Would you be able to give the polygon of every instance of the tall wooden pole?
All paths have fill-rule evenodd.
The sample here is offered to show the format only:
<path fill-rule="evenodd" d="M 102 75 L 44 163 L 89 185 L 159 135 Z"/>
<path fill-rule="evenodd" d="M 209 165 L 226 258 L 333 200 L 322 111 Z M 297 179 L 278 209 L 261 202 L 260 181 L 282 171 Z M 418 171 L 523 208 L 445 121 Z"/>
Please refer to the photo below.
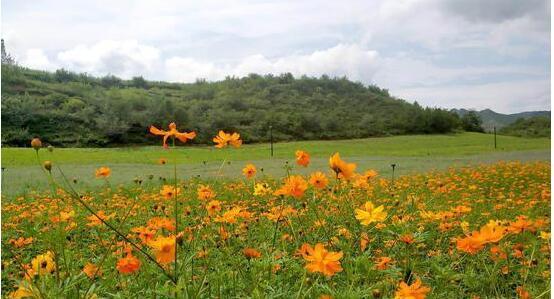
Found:
<path fill-rule="evenodd" d="M 272 158 L 274 154 L 273 144 L 272 127 L 271 125 L 269 126 L 270 132 L 270 154 Z"/>
<path fill-rule="evenodd" d="M 497 149 L 497 142 L 496 131 L 496 127 L 495 125 L 493 129 L 494 133 L 494 148 Z"/>

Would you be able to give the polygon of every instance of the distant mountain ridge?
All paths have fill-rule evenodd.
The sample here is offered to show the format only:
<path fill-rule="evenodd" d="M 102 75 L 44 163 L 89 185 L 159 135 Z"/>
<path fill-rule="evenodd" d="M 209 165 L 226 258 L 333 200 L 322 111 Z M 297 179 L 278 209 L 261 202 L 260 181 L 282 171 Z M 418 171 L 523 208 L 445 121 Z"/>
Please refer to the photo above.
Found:
<path fill-rule="evenodd" d="M 496 126 L 497 130 L 513 123 L 517 120 L 521 118 L 527 119 L 533 117 L 539 116 L 551 119 L 551 111 L 530 111 L 511 114 L 504 114 L 496 112 L 490 109 L 485 109 L 480 111 L 474 111 L 479 115 L 483 122 L 483 128 L 487 131 L 491 131 Z M 475 110 L 461 109 L 452 109 L 451 111 L 456 112 L 460 117 L 467 113 Z"/>

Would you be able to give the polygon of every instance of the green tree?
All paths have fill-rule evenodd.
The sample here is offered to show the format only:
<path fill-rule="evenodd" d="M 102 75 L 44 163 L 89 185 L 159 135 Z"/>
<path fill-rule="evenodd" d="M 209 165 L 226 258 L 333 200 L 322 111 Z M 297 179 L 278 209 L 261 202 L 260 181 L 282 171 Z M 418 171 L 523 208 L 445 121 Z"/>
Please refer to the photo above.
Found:
<path fill-rule="evenodd" d="M 461 121 L 462 126 L 463 130 L 470 132 L 484 132 L 484 128 L 482 126 L 482 121 L 478 114 L 474 111 L 470 111 L 468 112 L 462 116 Z"/>

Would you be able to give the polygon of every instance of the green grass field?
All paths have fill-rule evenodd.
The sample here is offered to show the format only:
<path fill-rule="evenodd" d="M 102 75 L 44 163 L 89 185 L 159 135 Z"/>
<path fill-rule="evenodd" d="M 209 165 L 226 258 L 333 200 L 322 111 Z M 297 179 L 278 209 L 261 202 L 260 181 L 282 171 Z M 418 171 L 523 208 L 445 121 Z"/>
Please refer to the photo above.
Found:
<path fill-rule="evenodd" d="M 477 298 L 546 298 L 550 296 L 550 140 L 498 137 L 498 148 L 494 149 L 492 136 L 484 134 L 458 134 L 437 136 L 408 136 L 357 140 L 280 143 L 275 145 L 275 158 L 268 158 L 268 144 L 246 145 L 238 149 L 217 150 L 211 147 L 180 147 L 176 150 L 164 150 L 160 147 L 113 149 L 41 149 L 37 158 L 34 149 L 2 149 L 2 230 L 3 258 L 2 287 L 13 298 L 71 298 L 348 298 L 417 298 Z M 333 152 L 339 152 L 348 163 L 356 163 L 359 174 L 368 169 L 378 170 L 379 177 L 361 175 L 345 176 L 344 162 L 336 161 L 342 176 L 335 176 L 329 168 L 328 159 Z M 297 148 L 308 152 L 313 156 L 307 168 L 296 166 L 294 152 Z M 46 159 L 54 162 L 52 183 L 38 164 Z M 247 162 L 255 164 L 259 171 L 248 180 L 240 172 Z M 94 170 L 101 166 L 109 166 L 113 173 L 106 179 L 95 179 Z M 317 171 L 326 172 L 318 182 L 306 175 Z M 391 180 L 391 163 L 396 164 L 395 180 Z M 162 156 L 169 161 L 164 166 L 157 163 Z M 177 164 L 177 180 L 173 180 L 175 159 Z"/>
<path fill-rule="evenodd" d="M 550 139 L 542 138 L 531 139 L 506 136 L 497 136 L 498 147 L 495 151 L 493 135 L 474 133 L 464 133 L 449 135 L 426 135 L 404 136 L 332 141 L 307 141 L 278 143 L 274 144 L 274 158 L 290 159 L 298 148 L 309 152 L 312 157 L 327 157 L 337 151 L 346 157 L 387 156 L 400 157 L 445 156 L 480 154 L 485 153 L 550 149 Z M 159 146 L 154 147 L 96 148 L 65 148 L 56 149 L 54 158 L 58 164 L 156 164 L 159 158 L 169 156 L 168 151 Z M 218 161 L 225 159 L 235 161 L 260 160 L 270 158 L 269 144 L 254 144 L 252 145 L 243 145 L 240 150 L 230 149 L 219 150 L 210 146 L 178 146 L 177 162 L 186 164 Z M 2 165 L 6 167 L 36 165 L 35 151 L 23 148 L 2 148 Z"/>
<path fill-rule="evenodd" d="M 403 136 L 333 141 L 309 141 L 278 143 L 274 144 L 274 157 L 270 158 L 269 144 L 244 145 L 239 149 L 229 148 L 220 150 L 210 146 L 178 146 L 178 150 L 165 150 L 161 146 L 116 148 L 60 148 L 51 153 L 45 150 L 40 151 L 41 158 L 53 161 L 55 165 L 59 165 L 69 179 L 78 178 L 77 186 L 84 188 L 102 185 L 101 181 L 95 179 L 93 173 L 96 168 L 105 165 L 113 169 L 111 180 L 113 184 L 126 184 L 137 178 L 148 181 L 150 176 L 154 181 L 167 176 L 174 170 L 170 165 L 175 158 L 179 164 L 178 171 L 184 177 L 212 177 L 216 174 L 226 177 L 234 177 L 242 175 L 240 171 L 246 162 L 250 162 L 263 169 L 263 173 L 270 176 L 281 176 L 284 172 L 283 168 L 287 162 L 294 164 L 294 152 L 299 149 L 309 152 L 312 157 L 312 166 L 326 171 L 328 157 L 335 152 L 340 152 L 341 156 L 357 163 L 359 170 L 375 169 L 384 175 L 390 175 L 390 164 L 395 162 L 398 166 L 397 171 L 399 175 L 420 171 L 466 165 L 473 163 L 485 163 L 503 160 L 550 160 L 550 139 L 543 138 L 531 139 L 506 136 L 497 136 L 497 149 L 494 149 L 493 134 L 464 133 L 450 135 L 427 135 Z M 35 151 L 30 148 L 2 148 L 2 191 L 4 195 L 23 193 L 35 189 L 40 190 L 48 186 L 41 170 L 37 165 Z M 168 159 L 168 165 L 157 165 L 161 157 Z M 220 171 L 223 161 L 228 161 Z"/>

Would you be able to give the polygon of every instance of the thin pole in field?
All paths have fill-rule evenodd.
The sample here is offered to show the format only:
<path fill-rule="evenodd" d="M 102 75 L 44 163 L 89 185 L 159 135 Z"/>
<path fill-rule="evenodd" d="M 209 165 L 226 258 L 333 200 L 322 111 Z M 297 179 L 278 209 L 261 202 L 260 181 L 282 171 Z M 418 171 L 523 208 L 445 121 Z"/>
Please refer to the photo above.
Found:
<path fill-rule="evenodd" d="M 392 165 L 391 163 L 392 171 L 392 178 L 391 183 L 394 187 L 394 174 L 396 165 L 394 162 Z"/>
<path fill-rule="evenodd" d="M 493 127 L 494 135 L 494 147 L 496 150 L 497 146 L 497 141 L 496 130 L 496 126 Z"/>
<path fill-rule="evenodd" d="M 272 158 L 274 154 L 273 143 L 272 127 L 270 124 L 269 128 L 270 132 L 270 155 Z"/>

